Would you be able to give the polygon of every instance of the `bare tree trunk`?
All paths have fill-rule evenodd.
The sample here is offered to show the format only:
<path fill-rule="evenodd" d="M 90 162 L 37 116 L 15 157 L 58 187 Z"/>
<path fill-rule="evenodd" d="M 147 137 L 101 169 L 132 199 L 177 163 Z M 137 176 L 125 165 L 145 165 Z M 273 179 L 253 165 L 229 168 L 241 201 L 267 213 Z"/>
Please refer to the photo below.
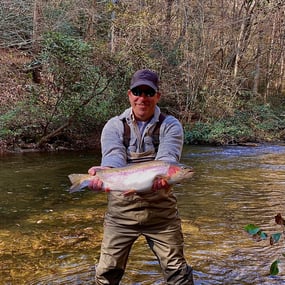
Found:
<path fill-rule="evenodd" d="M 116 12 L 115 14 L 114 8 L 111 15 L 111 23 L 110 38 L 110 42 L 111 52 L 112 54 L 115 50 L 115 23 L 114 23 L 116 16 Z M 112 4 L 114 5 L 119 3 L 119 0 L 112 0 Z"/>
<path fill-rule="evenodd" d="M 276 88 L 279 93 L 285 92 L 285 36 L 284 38 L 285 30 L 285 24 L 284 26 L 285 19 L 284 21 L 285 13 L 285 9 L 284 9 L 280 11 L 280 14 L 279 21 L 281 25 L 280 33 L 279 38 L 280 36 L 280 47 L 281 45 L 280 61 L 279 76 L 277 81 L 277 85 Z"/>
<path fill-rule="evenodd" d="M 35 0 L 34 4 L 33 17 L 33 32 L 32 41 L 33 39 L 32 48 L 34 53 L 37 54 L 39 53 L 40 47 L 40 42 L 42 30 L 42 24 L 43 19 L 42 10 L 42 0 Z"/>
<path fill-rule="evenodd" d="M 280 61 L 280 65 L 279 80 L 277 88 L 277 89 L 281 94 L 284 90 L 285 92 L 285 54 L 283 49 Z"/>
<path fill-rule="evenodd" d="M 34 4 L 33 17 L 33 26 L 32 45 L 32 49 L 35 56 L 36 57 L 40 52 L 40 44 L 42 33 L 43 25 L 42 4 L 42 0 L 35 0 Z M 32 77 L 34 82 L 38 84 L 42 82 L 41 73 L 41 65 L 39 62 L 35 62 L 34 66 L 32 68 Z"/>
<path fill-rule="evenodd" d="M 274 41 L 276 26 L 276 19 L 274 16 L 273 23 L 271 33 L 271 37 L 269 49 L 267 65 L 266 78 L 266 88 L 264 96 L 264 102 L 266 102 L 266 99 L 269 95 L 270 89 L 271 75 L 272 71 L 271 73 L 273 58 L 273 49 Z"/>
<path fill-rule="evenodd" d="M 244 0 L 243 4 L 242 5 L 241 10 L 246 9 L 245 14 L 242 19 L 240 31 L 239 36 L 237 42 L 237 44 L 235 56 L 234 70 L 233 74 L 235 79 L 238 75 L 239 63 L 242 57 L 242 55 L 246 47 L 247 43 L 250 33 L 252 22 L 252 14 L 256 5 L 256 4 L 255 0 L 250 1 L 246 0 Z"/>
<path fill-rule="evenodd" d="M 96 6 L 96 4 L 97 0 L 93 0 L 91 4 L 91 8 L 88 9 L 88 16 L 86 32 L 85 36 L 85 40 L 87 40 L 87 41 L 94 37 L 95 31 L 94 32 L 95 16 L 97 11 Z"/>
<path fill-rule="evenodd" d="M 261 49 L 262 35 L 262 31 L 259 31 L 259 36 L 256 51 L 256 57 L 255 55 L 256 61 L 256 65 L 254 75 L 253 90 L 253 94 L 256 95 L 258 94 L 259 81 L 260 77 L 260 71 Z M 266 102 L 266 98 L 264 98 L 265 100 Z"/>
<path fill-rule="evenodd" d="M 171 25 L 171 19 L 172 9 L 172 5 L 174 1 L 175 0 L 166 0 L 166 15 L 165 19 L 166 25 L 166 37 L 168 38 L 170 37 Z"/>

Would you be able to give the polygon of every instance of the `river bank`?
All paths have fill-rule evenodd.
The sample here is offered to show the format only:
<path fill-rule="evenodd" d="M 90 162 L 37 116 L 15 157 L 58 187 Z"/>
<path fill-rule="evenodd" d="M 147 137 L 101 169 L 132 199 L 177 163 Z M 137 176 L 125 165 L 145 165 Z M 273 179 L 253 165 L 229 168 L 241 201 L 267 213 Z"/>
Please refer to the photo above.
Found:
<path fill-rule="evenodd" d="M 83 151 L 96 150 L 100 151 L 101 148 L 100 143 L 100 134 L 94 134 L 87 137 L 83 137 L 64 140 L 59 139 L 54 141 L 50 143 L 46 143 L 43 147 L 39 148 L 36 143 L 27 143 L 21 140 L 15 141 L 10 141 L 0 140 L 0 155 L 3 155 L 11 153 L 18 153 L 41 152 L 47 152 L 70 151 Z M 271 144 L 269 145 L 278 144 L 284 144 L 285 141 L 275 140 L 277 141 L 245 141 L 228 144 L 223 146 L 238 146 L 253 147 L 257 147 L 264 144 Z M 195 144 L 193 145 L 210 146 L 221 146 L 219 143 L 211 143 L 213 144 L 205 143 L 200 144 Z M 190 144 L 184 144 L 187 145 L 192 145 Z"/>
<path fill-rule="evenodd" d="M 94 133 L 89 136 L 85 136 L 69 138 L 64 140 L 59 138 L 52 141 L 43 145 L 42 147 L 38 147 L 37 143 L 33 142 L 26 142 L 20 139 L 16 140 L 0 140 L 0 155 L 11 153 L 15 153 L 38 152 L 45 152 L 68 151 L 81 151 L 96 150 L 100 150 L 100 133 Z"/>

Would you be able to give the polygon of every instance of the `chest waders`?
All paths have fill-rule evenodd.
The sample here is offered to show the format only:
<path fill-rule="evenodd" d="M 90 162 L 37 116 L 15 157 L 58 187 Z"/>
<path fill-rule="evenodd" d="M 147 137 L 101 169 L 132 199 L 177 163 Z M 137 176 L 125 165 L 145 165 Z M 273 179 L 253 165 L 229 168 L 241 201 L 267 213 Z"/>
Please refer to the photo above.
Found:
<path fill-rule="evenodd" d="M 159 120 L 156 125 L 154 129 L 152 134 L 153 144 L 155 148 L 156 153 L 157 152 L 159 144 L 159 141 L 160 127 L 162 123 L 166 117 L 167 116 L 161 113 L 160 112 Z M 126 119 L 123 119 L 124 128 L 124 132 L 123 141 L 125 147 L 128 148 L 130 143 L 130 136 L 131 138 L 130 131 L 130 127 L 127 122 Z"/>
<path fill-rule="evenodd" d="M 194 285 L 192 273 L 192 269 L 185 260 L 183 251 L 184 241 L 181 228 L 181 221 L 178 214 L 176 206 L 176 198 L 171 190 L 162 190 L 143 195 L 135 194 L 129 196 L 125 196 L 121 193 L 112 192 L 108 193 L 108 207 L 104 222 L 104 234 L 101 247 L 101 253 L 99 263 L 96 269 L 96 275 L 95 279 L 96 285 L 119 285 L 122 277 L 124 273 L 130 251 L 133 244 L 140 235 L 144 236 L 150 248 L 158 260 L 165 280 L 167 285 Z M 160 127 L 166 116 L 160 113 L 159 120 L 155 126 L 151 135 L 154 150 L 152 155 L 145 155 L 148 153 L 142 153 L 135 157 L 132 155 L 128 158 L 128 162 L 140 162 L 154 159 L 158 149 L 160 141 L 159 137 L 160 131 Z M 131 132 L 130 127 L 125 119 L 123 120 L 124 128 L 123 143 L 127 150 L 130 144 Z"/>

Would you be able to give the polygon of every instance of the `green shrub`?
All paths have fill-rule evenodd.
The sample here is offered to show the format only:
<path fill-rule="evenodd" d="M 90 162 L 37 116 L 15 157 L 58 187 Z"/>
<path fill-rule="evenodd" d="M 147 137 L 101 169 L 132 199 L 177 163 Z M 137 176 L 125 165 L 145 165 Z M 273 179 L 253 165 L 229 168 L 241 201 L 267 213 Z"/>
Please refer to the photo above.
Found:
<path fill-rule="evenodd" d="M 264 141 L 269 140 L 278 140 L 279 138 L 280 130 L 284 130 L 285 124 L 285 119 L 282 117 L 277 115 L 275 111 L 268 105 L 260 105 L 254 106 L 248 105 L 248 109 L 236 110 L 234 115 L 231 117 L 224 118 L 220 120 L 212 119 L 206 122 L 201 121 L 194 123 L 191 127 L 187 126 L 185 129 L 185 144 L 197 144 L 202 143 L 209 144 L 220 144 L 224 145 L 229 144 L 233 144 L 243 142 L 262 140 Z"/>

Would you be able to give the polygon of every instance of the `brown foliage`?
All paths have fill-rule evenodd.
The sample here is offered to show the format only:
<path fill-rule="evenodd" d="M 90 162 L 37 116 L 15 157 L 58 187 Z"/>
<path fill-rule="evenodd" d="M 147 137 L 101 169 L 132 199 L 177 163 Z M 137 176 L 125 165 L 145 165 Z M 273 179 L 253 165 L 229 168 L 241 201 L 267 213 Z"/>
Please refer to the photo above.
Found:
<path fill-rule="evenodd" d="M 24 96 L 25 90 L 27 86 L 31 83 L 31 79 L 25 71 L 24 66 L 31 61 L 31 57 L 24 52 L 14 49 L 0 49 L 0 86 L 1 90 L 0 95 L 0 107 L 7 106 L 11 107 Z"/>

